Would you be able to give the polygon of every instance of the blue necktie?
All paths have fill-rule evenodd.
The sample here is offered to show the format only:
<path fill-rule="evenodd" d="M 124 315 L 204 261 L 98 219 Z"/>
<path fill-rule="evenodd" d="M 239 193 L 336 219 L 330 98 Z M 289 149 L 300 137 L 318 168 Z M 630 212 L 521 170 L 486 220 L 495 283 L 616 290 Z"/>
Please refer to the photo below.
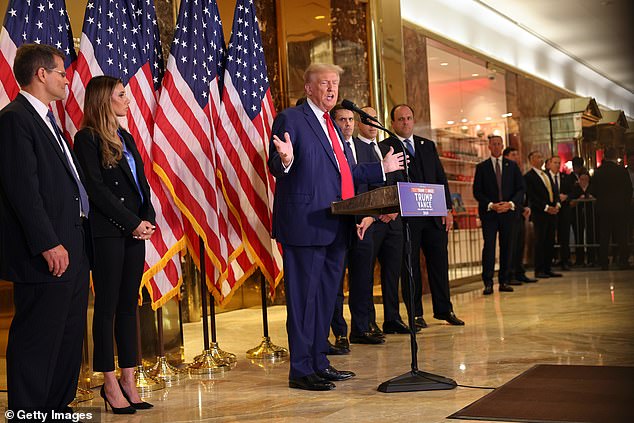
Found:
<path fill-rule="evenodd" d="M 56 139 L 62 151 L 63 156 L 67 159 L 68 164 L 71 168 L 71 173 L 77 185 L 80 197 L 80 203 L 81 211 L 87 218 L 89 211 L 89 202 L 87 193 L 82 183 L 79 179 L 78 176 L 72 168 L 71 161 L 70 157 L 66 154 L 66 151 L 63 146 L 63 137 L 59 128 L 56 123 L 53 113 L 49 109 L 47 116 L 53 127 Z"/>
<path fill-rule="evenodd" d="M 408 139 L 407 138 L 404 142 L 409 152 L 412 156 L 415 156 L 415 151 L 412 140 Z"/>

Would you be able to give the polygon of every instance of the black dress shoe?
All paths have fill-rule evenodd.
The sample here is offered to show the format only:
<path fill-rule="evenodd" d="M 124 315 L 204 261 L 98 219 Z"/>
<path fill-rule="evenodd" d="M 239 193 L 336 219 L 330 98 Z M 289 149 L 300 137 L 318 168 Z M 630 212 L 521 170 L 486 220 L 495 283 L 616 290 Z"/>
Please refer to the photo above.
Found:
<path fill-rule="evenodd" d="M 454 313 L 453 310 L 452 312 L 441 314 L 434 315 L 434 318 L 438 320 L 444 320 L 446 321 L 452 325 L 461 326 L 465 325 L 464 321 L 460 320 Z"/>
<path fill-rule="evenodd" d="M 385 339 L 374 335 L 368 332 L 361 334 L 350 334 L 350 342 L 354 344 L 368 344 L 372 345 L 383 344 L 385 341 Z"/>
<path fill-rule="evenodd" d="M 344 355 L 349 353 L 349 350 L 346 351 L 345 349 L 339 348 L 335 345 L 331 344 L 333 343 L 328 342 L 328 346 L 329 346 L 328 350 L 327 355 Z"/>
<path fill-rule="evenodd" d="M 570 265 L 567 263 L 563 263 L 561 266 L 561 270 L 564 271 L 570 271 L 571 269 Z"/>
<path fill-rule="evenodd" d="M 428 327 L 428 326 L 426 322 L 422 316 L 418 316 L 414 318 L 415 323 L 415 327 L 418 329 L 423 329 Z"/>
<path fill-rule="evenodd" d="M 518 286 L 522 285 L 522 282 L 517 280 L 511 280 L 507 282 L 506 285 Z"/>
<path fill-rule="evenodd" d="M 493 287 L 489 285 L 486 285 L 483 291 L 483 295 L 489 295 L 493 294 Z"/>
<path fill-rule="evenodd" d="M 375 336 L 380 337 L 384 337 L 384 335 L 383 331 L 379 328 L 378 324 L 374 321 L 373 321 L 369 323 L 369 333 L 370 333 Z"/>
<path fill-rule="evenodd" d="M 410 328 L 401 320 L 395 320 L 393 321 L 387 321 L 383 323 L 383 332 L 386 334 L 410 334 Z"/>
<path fill-rule="evenodd" d="M 550 271 L 546 273 L 548 274 L 547 275 L 552 278 L 557 277 L 562 277 L 563 275 L 559 273 L 555 273 L 555 272 Z"/>
<path fill-rule="evenodd" d="M 535 277 L 539 279 L 547 279 L 551 277 L 550 274 L 546 273 L 541 273 L 541 272 L 539 273 L 535 273 Z"/>
<path fill-rule="evenodd" d="M 289 379 L 289 388 L 308 390 L 315 391 L 326 391 L 334 389 L 336 387 L 334 383 L 324 379 L 315 374 L 309 375 L 294 379 Z"/>
<path fill-rule="evenodd" d="M 499 284 L 499 286 L 498 290 L 501 292 L 513 292 L 514 290 L 512 287 L 507 284 Z"/>
<path fill-rule="evenodd" d="M 534 283 L 538 281 L 538 279 L 527 277 L 529 276 L 524 275 L 520 275 L 520 276 L 515 277 L 515 280 L 525 283 Z"/>
<path fill-rule="evenodd" d="M 336 336 L 336 341 L 334 345 L 335 347 L 344 350 L 347 354 L 350 350 L 350 345 L 348 340 L 346 336 Z"/>
<path fill-rule="evenodd" d="M 316 375 L 328 381 L 341 381 L 349 379 L 357 375 L 351 371 L 346 371 L 344 370 L 340 371 L 336 369 L 332 366 L 328 366 L 328 367 L 322 370 L 316 371 Z"/>

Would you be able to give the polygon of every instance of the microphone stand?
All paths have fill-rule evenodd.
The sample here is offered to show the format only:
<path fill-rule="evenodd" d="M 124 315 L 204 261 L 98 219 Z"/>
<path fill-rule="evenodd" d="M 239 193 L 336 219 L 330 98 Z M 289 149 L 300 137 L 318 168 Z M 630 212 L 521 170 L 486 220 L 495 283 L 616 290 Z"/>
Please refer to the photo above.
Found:
<path fill-rule="evenodd" d="M 408 321 L 410 332 L 411 368 L 408 372 L 384 382 L 380 384 L 377 390 L 384 393 L 407 392 L 454 389 L 458 384 L 452 379 L 419 370 L 417 362 L 418 344 L 417 346 L 414 312 L 414 285 L 412 265 L 411 235 L 409 223 L 409 218 L 401 217 L 403 222 L 405 239 L 404 245 L 405 263 L 407 284 L 409 288 Z M 376 128 L 385 132 L 397 140 L 404 158 L 404 169 L 407 182 L 411 182 L 405 147 L 395 134 L 390 131 L 377 122 L 373 122 L 367 118 L 361 115 L 361 122 L 365 124 Z"/>

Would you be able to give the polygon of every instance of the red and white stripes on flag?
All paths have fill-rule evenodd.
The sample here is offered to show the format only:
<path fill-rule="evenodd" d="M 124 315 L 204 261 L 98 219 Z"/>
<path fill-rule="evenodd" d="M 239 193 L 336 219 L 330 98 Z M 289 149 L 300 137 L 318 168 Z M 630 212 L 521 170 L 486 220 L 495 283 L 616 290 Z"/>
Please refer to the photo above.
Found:
<path fill-rule="evenodd" d="M 19 91 L 19 87 L 13 75 L 12 68 L 17 49 L 21 45 L 25 43 L 47 44 L 56 48 L 66 55 L 64 65 L 69 81 L 72 79 L 76 56 L 73 44 L 72 33 L 64 0 L 51 0 L 35 5 L 23 0 L 10 0 L 8 5 L 3 27 L 0 32 L 0 109 L 2 108 L 16 97 Z M 68 138 L 67 123 L 68 119 L 65 110 L 66 99 L 52 104 L 52 109 Z"/>
<path fill-rule="evenodd" d="M 271 135 L 270 131 L 275 114 L 268 81 L 267 72 L 255 9 L 252 0 L 238 0 L 235 8 L 232 32 L 225 63 L 224 85 L 219 113 L 220 123 L 216 128 L 219 142 L 217 147 L 222 188 L 231 211 L 240 219 L 243 243 L 271 286 L 272 291 L 282 277 L 282 264 L 280 247 L 270 236 L 272 205 L 273 179 L 266 167 L 268 142 Z"/>
<path fill-rule="evenodd" d="M 219 77 L 224 57 L 224 42 L 221 22 L 215 0 L 182 0 L 176 29 L 161 93 L 155 128 L 155 142 L 153 148 L 156 170 L 168 187 L 184 217 L 184 224 L 189 250 L 198 265 L 200 261 L 199 237 L 204 241 L 208 288 L 221 305 L 229 301 L 236 288 L 256 269 L 243 246 L 239 217 L 228 208 L 217 177 L 217 154 L 215 137 L 220 99 Z"/>
<path fill-rule="evenodd" d="M 182 276 L 179 253 L 186 247 L 181 215 L 164 185 L 153 169 L 154 158 L 152 152 L 154 129 L 154 120 L 158 104 L 157 91 L 162 73 L 162 63 L 156 18 L 153 3 L 137 0 L 90 0 L 87 6 L 75 76 L 72 82 L 68 110 L 72 110 L 73 121 L 77 126 L 81 120 L 85 88 L 92 77 L 105 74 L 122 79 L 131 101 L 126 122 L 122 122 L 133 136 L 143 160 L 145 173 L 150 186 L 152 202 L 156 212 L 156 232 L 146 246 L 145 270 L 139 292 L 140 296 L 143 285 L 151 295 L 153 309 L 157 308 L 178 294 Z"/>

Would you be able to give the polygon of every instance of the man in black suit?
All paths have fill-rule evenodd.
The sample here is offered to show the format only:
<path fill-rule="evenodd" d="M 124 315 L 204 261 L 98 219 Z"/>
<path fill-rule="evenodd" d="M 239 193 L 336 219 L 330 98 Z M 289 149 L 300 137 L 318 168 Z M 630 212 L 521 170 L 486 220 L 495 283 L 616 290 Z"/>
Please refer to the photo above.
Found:
<path fill-rule="evenodd" d="M 82 348 L 87 306 L 89 264 L 84 226 L 89 207 L 79 168 L 49 109 L 50 102 L 64 99 L 67 80 L 64 65 L 64 55 L 53 47 L 36 44 L 24 44 L 17 50 L 13 70 L 22 92 L 0 112 L 0 278 L 13 282 L 15 313 L 8 336 L 7 362 L 8 405 L 10 409 L 70 411 L 68 406 L 75 396 L 82 355 Z"/>
<path fill-rule="evenodd" d="M 366 288 L 365 297 L 366 305 L 360 304 L 356 314 L 360 316 L 362 324 L 369 323 L 371 330 L 376 315 L 372 298 L 373 278 L 374 263 L 378 257 L 381 268 L 381 285 L 384 308 L 384 315 L 383 332 L 388 333 L 409 333 L 409 329 L 402 320 L 399 313 L 398 285 L 401 273 L 403 244 L 403 231 L 402 222 L 397 213 L 374 216 L 367 216 L 363 218 L 358 226 L 358 235 L 363 237 L 363 242 L 367 239 L 371 249 L 358 258 L 360 262 L 367 263 L 367 271 L 366 280 L 359 283 Z M 377 143 L 378 129 L 359 121 L 358 126 L 359 132 L 357 137 L 359 162 L 377 162 L 381 160 L 383 155 Z M 365 107 L 361 110 L 376 118 L 377 112 L 371 107 Z M 385 184 L 368 186 L 369 191 Z M 392 184 L 391 175 L 387 175 L 387 184 Z M 354 310 L 351 303 L 351 310 L 354 319 Z"/>
<path fill-rule="evenodd" d="M 564 173 L 560 172 L 561 166 L 561 160 L 559 156 L 552 156 L 546 163 L 550 177 L 553 182 L 554 189 L 557 193 L 561 207 L 557 216 L 557 242 L 559 245 L 559 264 L 562 270 L 566 271 L 570 270 L 570 236 L 571 214 L 570 203 L 568 198 L 574 184 L 575 178 Z"/>
<path fill-rule="evenodd" d="M 609 244 L 611 238 L 619 247 L 619 269 L 630 269 L 627 239 L 627 216 L 632 195 L 632 186 L 628 172 L 625 168 L 617 164 L 617 150 L 609 146 L 605 151 L 601 166 L 595 170 L 590 187 L 590 192 L 597 198 L 596 209 L 599 224 L 601 228 L 599 232 L 599 260 L 602 270 L 609 270 Z"/>
<path fill-rule="evenodd" d="M 553 256 L 557 219 L 557 215 L 561 206 L 553 186 L 553 182 L 547 173 L 541 169 L 543 162 L 542 154 L 538 151 L 532 151 L 528 157 L 532 168 L 525 175 L 526 188 L 529 205 L 531 209 L 531 219 L 534 223 L 535 241 L 534 247 L 535 277 L 540 279 L 554 277 L 562 277 L 559 273 L 552 272 L 551 267 Z"/>
<path fill-rule="evenodd" d="M 481 222 L 484 241 L 482 253 L 482 276 L 485 287 L 482 294 L 487 295 L 493 294 L 493 283 L 495 260 L 496 237 L 499 233 L 499 268 L 498 279 L 500 292 L 513 292 L 513 288 L 509 284 L 511 280 L 510 267 L 512 231 L 516 208 L 521 208 L 525 190 L 521 172 L 515 162 L 502 157 L 503 141 L 500 136 L 490 136 L 488 146 L 492 157 L 476 165 L 473 188 L 473 194 L 479 205 L 478 209 Z"/>
<path fill-rule="evenodd" d="M 422 298 L 422 278 L 420 266 L 420 253 L 422 249 L 426 260 L 427 272 L 432 298 L 434 318 L 446 321 L 453 325 L 464 325 L 463 321 L 455 316 L 450 298 L 448 270 L 448 233 L 453 223 L 452 206 L 448 182 L 434 142 L 413 134 L 414 121 L 413 110 L 408 104 L 401 104 L 394 107 L 390 113 L 392 127 L 398 138 L 390 137 L 381 143 L 386 152 L 391 146 L 396 152 L 405 150 L 408 157 L 411 182 L 438 184 L 445 186 L 445 198 L 448 211 L 446 217 L 422 217 L 410 218 L 410 223 L 412 258 L 412 267 L 414 287 L 413 297 L 415 310 L 408 310 L 409 314 L 413 312 L 416 326 L 421 329 L 428 326 L 423 317 Z M 409 282 L 403 281 L 402 288 L 405 304 L 409 309 Z M 394 173 L 395 181 L 408 181 L 404 171 L 398 171 Z M 403 268 L 402 274 L 406 275 L 407 271 Z"/>
<path fill-rule="evenodd" d="M 525 223 L 530 217 L 531 210 L 527 205 L 525 192 L 522 201 L 522 206 L 518 208 L 517 205 L 514 213 L 514 220 L 512 233 L 510 266 L 511 278 L 510 285 L 520 285 L 523 283 L 536 283 L 538 280 L 527 276 L 523 262 L 524 254 L 525 234 L 526 230 Z M 521 162 L 519 153 L 517 149 L 513 147 L 506 147 L 503 152 L 503 157 L 515 162 L 521 170 Z"/>
<path fill-rule="evenodd" d="M 335 307 L 331 323 L 331 329 L 335 337 L 335 341 L 334 345 L 329 343 L 329 355 L 342 355 L 350 353 L 350 346 L 348 338 L 348 327 L 343 314 L 344 297 L 343 288 L 343 275 L 342 278 L 336 300 Z M 331 118 L 340 129 L 345 143 L 350 147 L 354 161 L 357 162 L 357 155 L 353 135 L 355 124 L 353 112 L 344 108 L 337 104 L 330 112 Z M 349 266 L 348 261 L 349 249 L 345 258 L 344 267 Z M 358 187 L 354 192 L 358 193 Z"/>

